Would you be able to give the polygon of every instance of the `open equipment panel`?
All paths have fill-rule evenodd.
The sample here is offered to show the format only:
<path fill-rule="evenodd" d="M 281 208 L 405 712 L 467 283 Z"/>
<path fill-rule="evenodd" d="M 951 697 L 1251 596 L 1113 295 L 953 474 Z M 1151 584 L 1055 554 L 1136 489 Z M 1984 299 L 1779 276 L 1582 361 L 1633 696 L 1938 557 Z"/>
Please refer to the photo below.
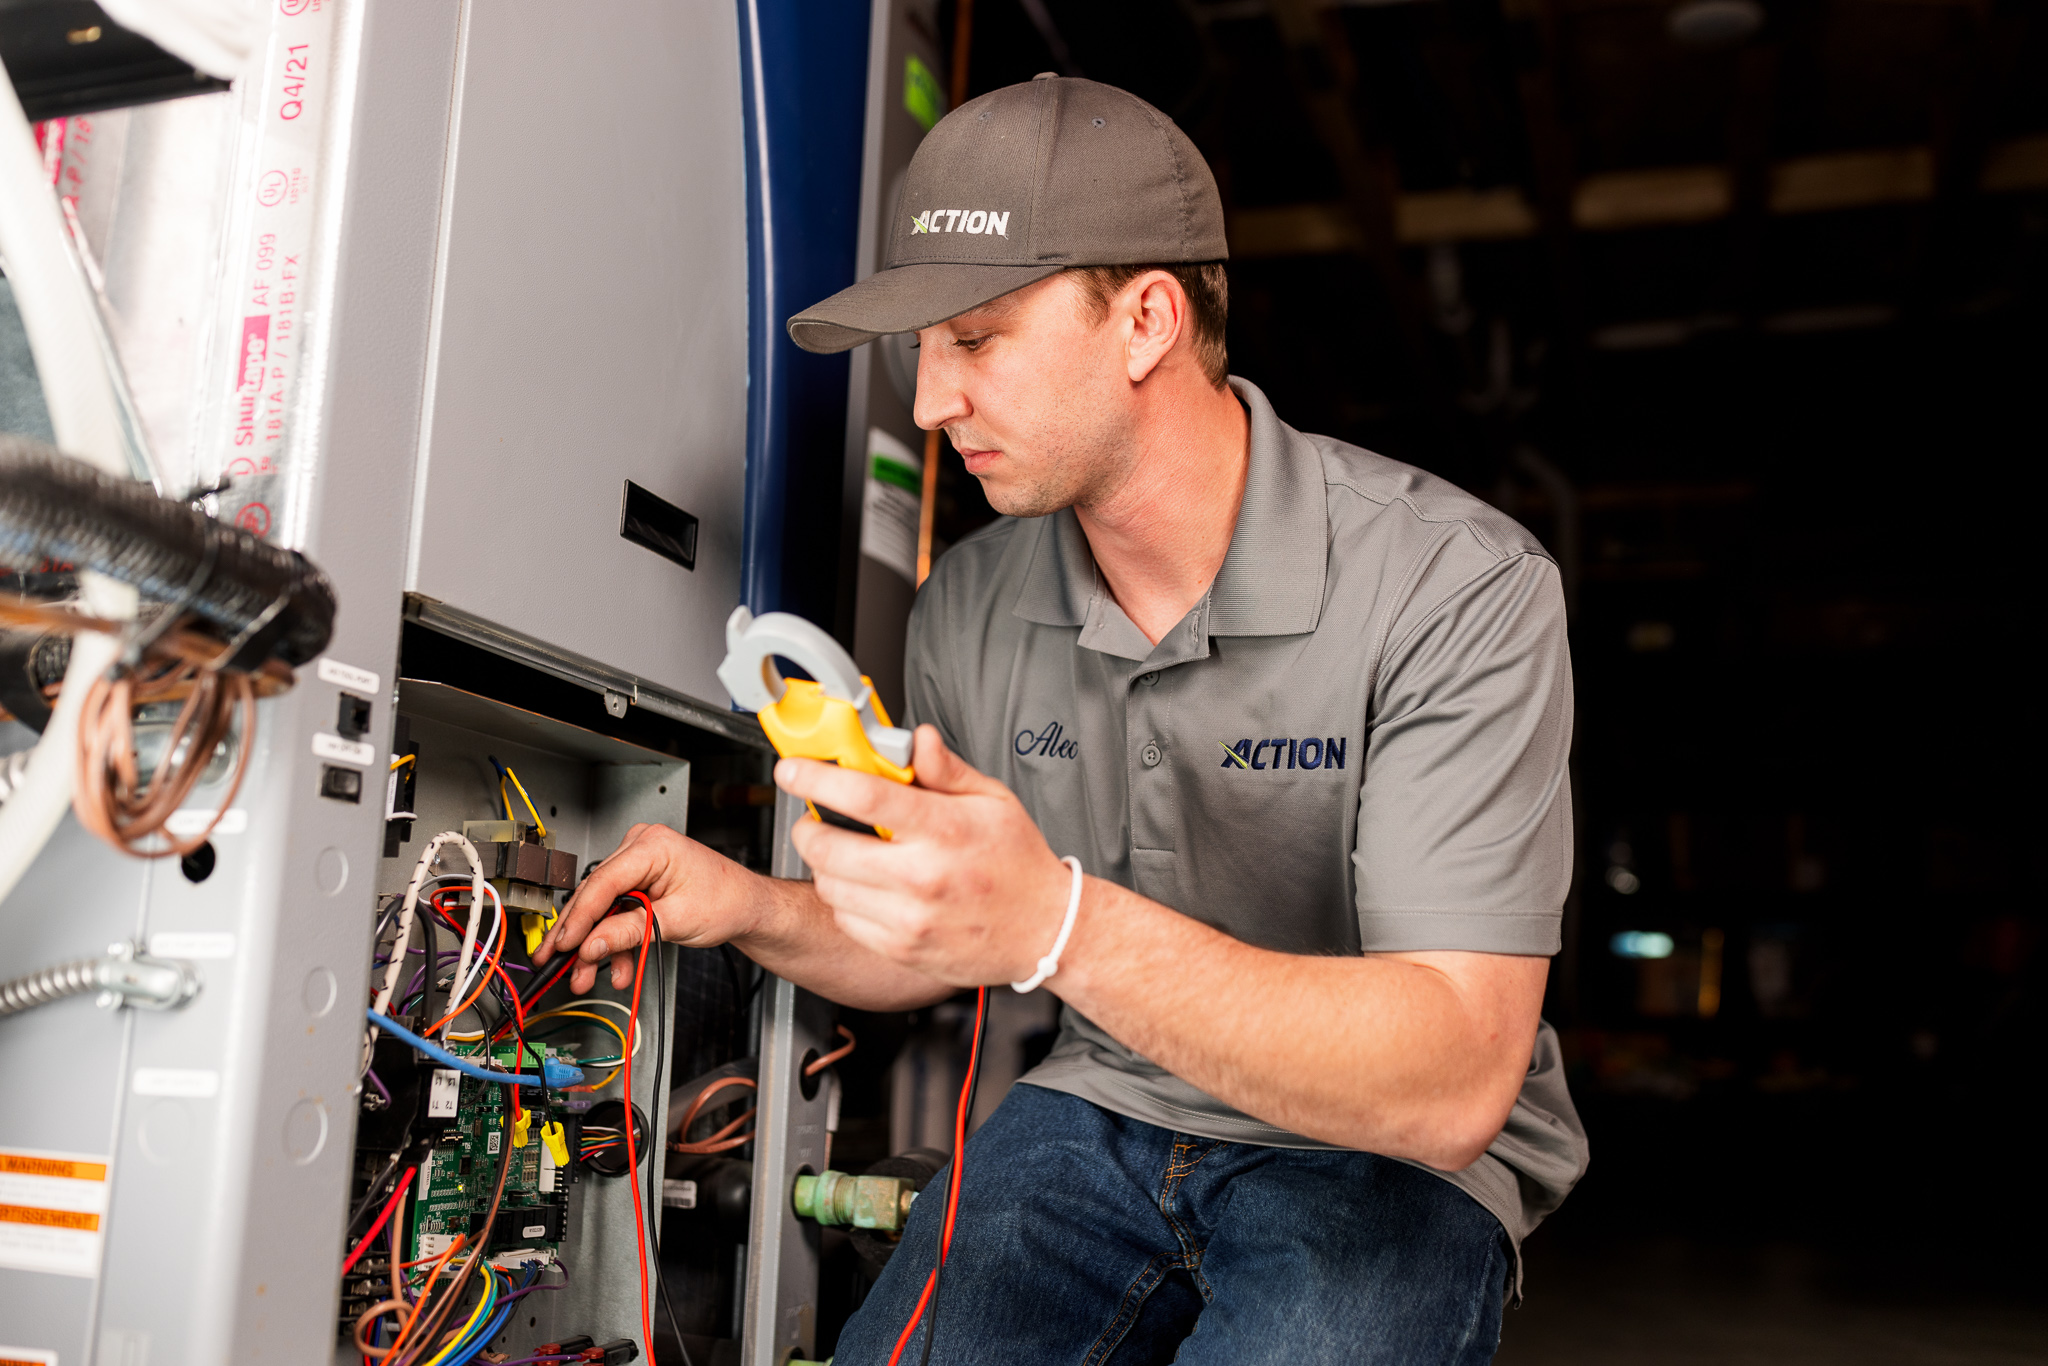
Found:
<path fill-rule="evenodd" d="M 391 1010 L 419 1034 L 452 1012 L 444 1040 L 456 1054 L 499 1071 L 537 1071 L 543 1055 L 581 1067 L 583 1080 L 563 1090 L 501 1086 L 443 1067 L 396 1038 L 379 1039 L 358 1121 L 352 1207 L 361 1226 L 386 1207 L 397 1216 L 342 1280 L 340 1322 L 344 1359 L 357 1359 L 356 1322 L 393 1295 L 391 1261 L 434 1263 L 459 1242 L 465 1252 L 481 1242 L 494 1282 L 476 1305 L 475 1343 L 515 1358 L 579 1337 L 641 1339 L 636 1207 L 660 1209 L 665 1120 L 677 950 L 667 945 L 647 956 L 639 1010 L 605 978 L 588 996 L 573 996 L 556 973 L 534 967 L 530 952 L 587 865 L 613 848 L 635 822 L 688 828 L 690 762 L 434 681 L 401 677 L 397 690 L 398 743 L 387 779 L 390 812 L 370 914 L 387 927 L 376 943 L 387 960 L 397 946 L 393 922 L 433 833 L 454 831 L 477 849 L 492 892 L 474 940 L 494 963 L 480 1001 L 466 1011 L 449 998 L 469 918 L 471 871 L 458 839 L 438 845 Z M 635 1168 L 626 1169 L 623 1108 L 627 1052 L 634 1055 Z M 397 1191 L 393 1175 L 410 1172 L 410 1191 Z"/>

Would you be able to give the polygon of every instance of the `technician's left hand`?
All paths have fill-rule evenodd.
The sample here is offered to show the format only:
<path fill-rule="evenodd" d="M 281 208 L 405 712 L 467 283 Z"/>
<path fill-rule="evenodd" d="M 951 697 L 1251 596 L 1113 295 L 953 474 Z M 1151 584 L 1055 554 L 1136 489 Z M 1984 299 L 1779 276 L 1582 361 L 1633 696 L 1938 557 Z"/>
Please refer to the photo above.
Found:
<path fill-rule="evenodd" d="M 932 725 L 916 730 L 913 759 L 918 785 L 910 787 L 814 760 L 784 759 L 775 766 L 776 784 L 793 795 L 893 832 L 889 842 L 805 818 L 790 833 L 796 849 L 813 871 L 814 887 L 844 933 L 864 946 L 949 985 L 970 987 L 1029 977 L 1058 934 L 1072 879 L 1011 790 L 950 752 Z"/>

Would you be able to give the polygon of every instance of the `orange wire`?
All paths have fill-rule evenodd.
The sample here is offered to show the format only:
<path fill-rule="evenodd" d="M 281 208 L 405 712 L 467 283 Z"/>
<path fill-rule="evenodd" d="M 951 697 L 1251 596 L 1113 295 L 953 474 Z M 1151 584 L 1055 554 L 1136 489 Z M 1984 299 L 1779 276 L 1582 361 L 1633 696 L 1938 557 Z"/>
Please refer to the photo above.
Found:
<path fill-rule="evenodd" d="M 420 1032 L 424 1035 L 429 1035 L 467 1010 L 477 1001 L 488 986 L 491 978 L 491 973 L 487 971 L 479 975 L 477 987 L 470 997 Z M 495 970 L 498 965 L 497 954 L 479 949 L 490 966 Z M 508 925 L 505 931 L 501 931 L 500 940 L 501 950 L 505 934 L 509 929 Z M 514 992 L 515 1000 L 518 993 Z"/>
<path fill-rule="evenodd" d="M 987 987 L 978 987 L 976 1023 L 966 1077 L 963 1082 L 956 1111 L 955 1140 L 945 1217 L 940 1243 L 938 1263 L 931 1272 L 913 1314 L 895 1344 L 888 1366 L 897 1366 L 917 1326 L 922 1319 L 934 1295 L 940 1270 L 948 1258 L 957 1213 L 959 1192 L 962 1177 L 969 1101 L 973 1091 L 987 998 Z"/>
<path fill-rule="evenodd" d="M 445 1268 L 448 1261 L 461 1249 L 467 1238 L 467 1234 L 457 1234 L 453 1243 L 435 1260 L 435 1264 L 393 1344 L 377 1360 L 381 1362 L 392 1360 L 405 1343 L 423 1306 L 427 1303 L 434 1285 Z"/>
<path fill-rule="evenodd" d="M 501 935 L 500 947 L 495 955 L 486 955 L 490 973 L 494 973 L 505 988 L 512 1001 L 516 1019 L 522 1030 L 525 1024 L 524 1003 L 517 989 L 502 966 L 503 940 Z M 459 893 L 462 889 L 442 889 L 432 894 L 433 910 L 448 910 L 440 905 L 439 897 Z M 471 1001 L 478 999 L 473 995 Z"/>
<path fill-rule="evenodd" d="M 837 1025 L 836 1032 L 847 1040 L 844 1045 L 815 1059 L 804 1068 L 805 1077 L 816 1075 L 853 1052 L 856 1046 L 855 1036 L 845 1025 Z"/>
<path fill-rule="evenodd" d="M 488 970 L 482 974 L 477 991 L 462 1005 L 427 1029 L 429 1035 L 442 1024 L 453 1019 L 477 1000 L 488 985 L 493 973 L 502 982 L 513 1003 L 515 1017 L 523 1034 L 525 1018 L 519 992 L 501 965 L 501 957 L 486 952 L 484 956 Z M 431 910 L 452 912 L 441 905 L 440 898 L 463 890 L 458 888 L 448 888 L 431 893 L 429 898 Z M 515 1123 L 525 1109 L 517 1086 L 508 1087 Z M 525 1057 L 515 1058 L 513 1070 L 517 1072 L 525 1064 Z M 490 1042 L 487 1037 L 485 1044 L 485 1060 L 490 1062 Z M 503 951 L 504 933 L 501 929 L 500 955 Z"/>

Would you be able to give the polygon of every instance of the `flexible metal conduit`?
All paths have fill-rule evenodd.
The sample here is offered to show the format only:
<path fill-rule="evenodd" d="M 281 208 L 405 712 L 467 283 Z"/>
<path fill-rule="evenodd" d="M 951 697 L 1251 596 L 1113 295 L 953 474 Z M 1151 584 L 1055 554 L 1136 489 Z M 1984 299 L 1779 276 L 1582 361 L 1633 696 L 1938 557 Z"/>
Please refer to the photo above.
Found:
<path fill-rule="evenodd" d="M 182 964 L 147 958 L 128 951 L 64 963 L 0 983 L 0 1018 L 74 996 L 104 992 L 123 1004 L 163 1008 L 181 1004 L 197 993 L 200 983 L 190 968 Z"/>

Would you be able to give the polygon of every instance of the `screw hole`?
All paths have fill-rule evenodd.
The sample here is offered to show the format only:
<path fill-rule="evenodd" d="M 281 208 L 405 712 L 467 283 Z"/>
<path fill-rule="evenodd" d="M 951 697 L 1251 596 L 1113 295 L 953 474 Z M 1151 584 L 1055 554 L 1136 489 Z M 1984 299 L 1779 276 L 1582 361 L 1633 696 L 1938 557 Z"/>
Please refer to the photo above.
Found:
<path fill-rule="evenodd" d="M 667 793 L 668 789 L 666 785 L 661 785 L 657 788 L 660 795 L 664 795 Z"/>
<path fill-rule="evenodd" d="M 1101 128 L 1106 126 L 1106 120 L 1100 117 L 1096 117 L 1092 121 L 1094 127 Z"/>
<path fill-rule="evenodd" d="M 180 859 L 180 869 L 187 880 L 195 884 L 204 882 L 215 869 L 217 861 L 216 851 L 209 840 Z"/>
<path fill-rule="evenodd" d="M 550 817 L 552 818 L 557 815 L 557 810 L 556 806 L 552 805 L 550 807 Z"/>

